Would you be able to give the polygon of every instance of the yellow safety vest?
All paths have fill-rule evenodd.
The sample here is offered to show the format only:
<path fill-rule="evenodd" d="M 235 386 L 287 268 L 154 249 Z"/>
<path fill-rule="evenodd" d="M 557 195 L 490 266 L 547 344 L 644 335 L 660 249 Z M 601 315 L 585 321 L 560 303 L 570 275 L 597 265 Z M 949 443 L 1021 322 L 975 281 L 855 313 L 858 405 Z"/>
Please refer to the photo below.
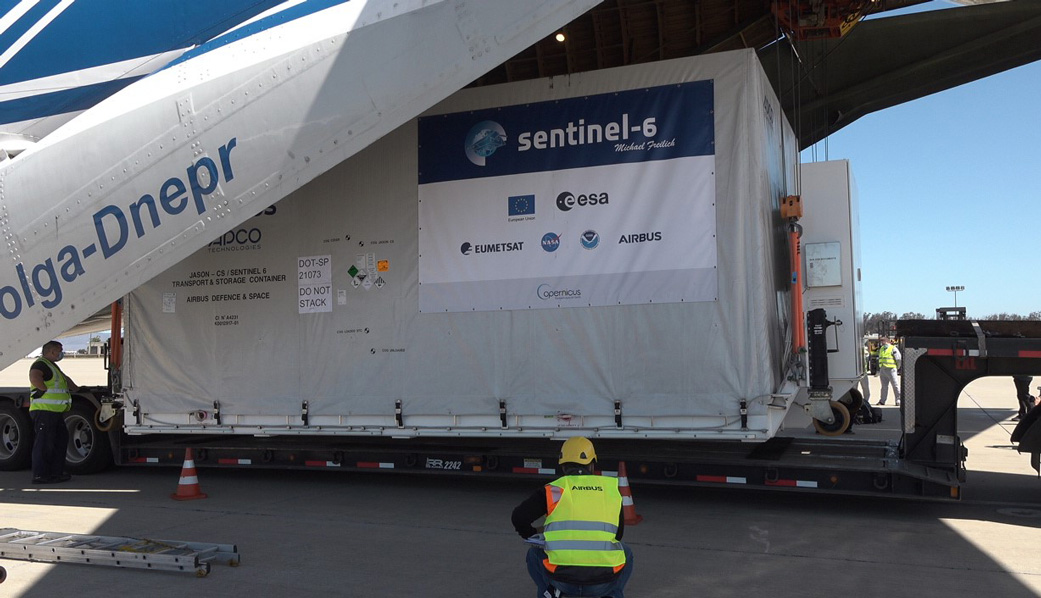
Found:
<path fill-rule="evenodd" d="M 40 398 L 31 398 L 29 411 L 41 410 L 61 413 L 67 411 L 71 408 L 71 396 L 66 378 L 58 366 L 46 358 L 41 357 L 34 363 L 42 363 L 51 369 L 52 375 L 51 379 L 43 381 L 47 390 Z M 31 386 L 30 393 L 37 392 L 36 388 Z"/>
<path fill-rule="evenodd" d="M 892 345 L 888 345 L 880 348 L 879 353 L 879 366 L 887 368 L 895 369 L 897 366 L 894 356 L 895 347 Z"/>
<path fill-rule="evenodd" d="M 547 512 L 544 529 L 547 568 L 552 571 L 558 566 L 613 567 L 617 572 L 625 563 L 625 555 L 621 545 L 616 539 L 622 499 L 616 478 L 592 475 L 562 477 L 546 486 Z"/>

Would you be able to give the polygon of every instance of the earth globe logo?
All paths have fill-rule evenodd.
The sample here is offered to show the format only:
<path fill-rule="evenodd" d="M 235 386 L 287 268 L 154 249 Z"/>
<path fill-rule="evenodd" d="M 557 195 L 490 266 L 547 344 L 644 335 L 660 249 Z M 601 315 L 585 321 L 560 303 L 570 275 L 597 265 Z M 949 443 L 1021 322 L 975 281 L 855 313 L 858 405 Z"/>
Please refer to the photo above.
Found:
<path fill-rule="evenodd" d="M 507 139 L 505 131 L 501 125 L 493 121 L 483 121 L 474 125 L 467 134 L 464 143 L 464 147 L 467 158 L 474 164 L 480 166 L 486 166 L 486 158 L 494 154 L 497 149 L 505 145 Z"/>

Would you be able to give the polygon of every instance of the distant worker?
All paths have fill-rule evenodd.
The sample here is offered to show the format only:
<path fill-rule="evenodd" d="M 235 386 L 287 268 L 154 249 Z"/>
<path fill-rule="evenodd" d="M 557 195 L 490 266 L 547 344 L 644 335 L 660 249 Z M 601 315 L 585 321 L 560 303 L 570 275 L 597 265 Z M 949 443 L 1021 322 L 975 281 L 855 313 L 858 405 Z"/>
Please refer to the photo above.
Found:
<path fill-rule="evenodd" d="M 530 541 L 539 537 L 532 523 L 544 516 L 544 548 L 536 544 L 529 549 L 527 556 L 528 571 L 536 585 L 538 598 L 553 598 L 560 595 L 597 596 L 624 598 L 624 588 L 632 572 L 632 552 L 621 540 L 624 530 L 622 501 L 617 478 L 595 475 L 596 456 L 592 442 L 585 437 L 572 437 L 563 444 L 558 461 L 564 475 L 536 491 L 513 510 L 512 522 L 518 534 Z"/>
<path fill-rule="evenodd" d="M 1013 380 L 1017 392 L 1018 406 L 1019 404 L 1017 416 L 1013 417 L 1013 421 L 1018 421 L 1032 409 L 1033 405 L 1033 398 L 1029 392 L 1029 388 L 1032 381 L 1032 377 L 1027 375 L 1014 375 Z"/>
<path fill-rule="evenodd" d="M 878 352 L 879 370 L 879 374 L 881 385 L 881 399 L 878 404 L 885 405 L 887 400 L 888 390 L 888 386 L 892 385 L 897 406 L 901 404 L 901 393 L 897 377 L 897 371 L 900 365 L 901 360 L 901 356 L 896 346 L 891 343 L 889 337 L 883 337 Z"/>
<path fill-rule="evenodd" d="M 863 375 L 860 379 L 860 387 L 864 403 L 869 405 L 869 401 L 871 392 L 868 378 L 870 370 L 870 364 L 871 352 L 866 342 L 863 348 L 864 366 L 864 371 Z"/>
<path fill-rule="evenodd" d="M 29 372 L 31 388 L 30 415 L 33 421 L 34 437 L 32 456 L 33 484 L 48 484 L 68 481 L 72 476 L 64 471 L 68 439 L 68 433 L 65 421 L 65 414 L 71 407 L 71 392 L 78 390 L 78 386 L 56 365 L 64 356 L 62 343 L 52 340 L 43 345 L 41 355 L 32 365 Z"/>

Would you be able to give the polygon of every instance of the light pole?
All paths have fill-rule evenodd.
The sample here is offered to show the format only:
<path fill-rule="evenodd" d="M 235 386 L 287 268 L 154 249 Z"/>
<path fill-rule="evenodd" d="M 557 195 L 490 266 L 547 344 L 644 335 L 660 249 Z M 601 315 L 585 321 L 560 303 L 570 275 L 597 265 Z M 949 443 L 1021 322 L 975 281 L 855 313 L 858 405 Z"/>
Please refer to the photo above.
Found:
<path fill-rule="evenodd" d="M 957 286 L 947 286 L 946 289 L 949 292 L 954 292 L 954 307 L 957 307 L 957 293 L 960 291 L 964 291 L 965 287 L 961 285 Z"/>

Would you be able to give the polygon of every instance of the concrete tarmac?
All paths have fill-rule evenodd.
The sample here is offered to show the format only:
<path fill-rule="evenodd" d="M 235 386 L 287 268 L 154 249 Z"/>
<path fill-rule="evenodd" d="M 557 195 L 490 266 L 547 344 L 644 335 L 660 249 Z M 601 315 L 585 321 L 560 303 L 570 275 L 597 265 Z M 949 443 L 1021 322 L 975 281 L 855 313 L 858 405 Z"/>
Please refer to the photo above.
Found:
<path fill-rule="evenodd" d="M 215 566 L 209 576 L 70 564 L 46 564 L 0 559 L 8 574 L 0 596 L 144 596 L 161 598 L 370 596 L 530 598 L 535 593 L 524 567 L 525 547 L 508 522 L 512 508 L 542 481 L 291 471 L 198 470 L 205 500 L 171 501 L 180 474 L 176 469 L 124 469 L 76 478 L 63 485 L 31 486 L 29 472 L 0 472 L 0 527 L 237 544 L 243 561 L 238 568 Z M 961 434 L 969 449 L 969 475 L 960 503 L 707 488 L 646 486 L 633 481 L 634 503 L 644 522 L 626 529 L 625 540 L 635 552 L 634 573 L 626 595 L 661 598 L 804 597 L 847 595 L 872 598 L 975 597 L 1027 598 L 1041 596 L 1041 483 L 1026 457 L 1013 450 L 1008 438 L 1017 401 L 1010 377 L 982 379 L 967 387 L 958 405 Z M 855 428 L 860 437 L 897 429 L 900 412 L 890 404 L 883 424 Z"/>

